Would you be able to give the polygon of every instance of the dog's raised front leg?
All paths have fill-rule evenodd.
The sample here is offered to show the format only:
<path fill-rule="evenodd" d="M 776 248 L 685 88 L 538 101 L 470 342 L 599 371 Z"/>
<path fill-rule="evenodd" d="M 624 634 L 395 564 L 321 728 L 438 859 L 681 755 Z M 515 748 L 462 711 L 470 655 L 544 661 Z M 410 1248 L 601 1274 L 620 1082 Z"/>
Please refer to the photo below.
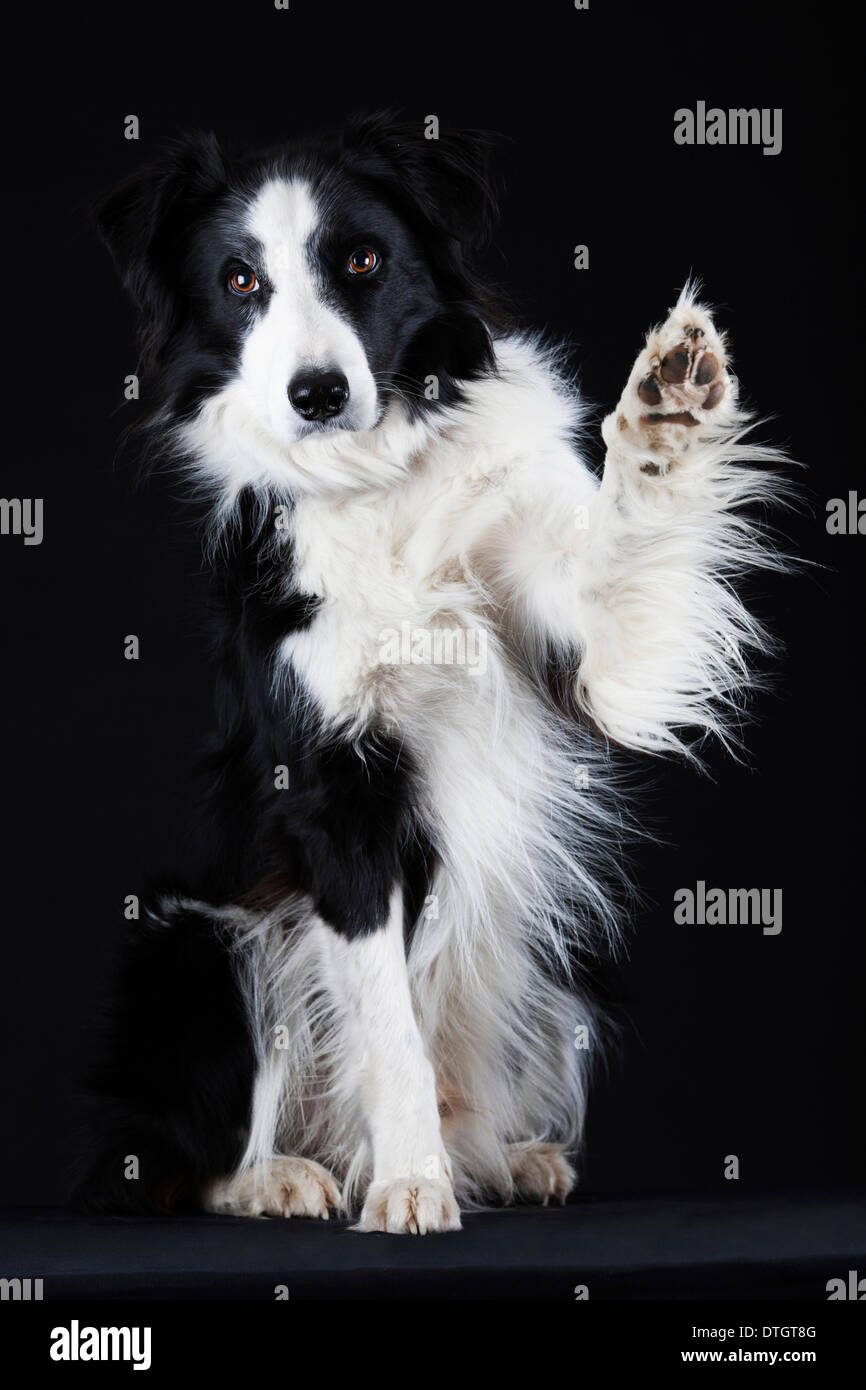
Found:
<path fill-rule="evenodd" d="M 650 333 L 617 406 L 601 427 L 607 450 L 602 482 L 597 488 L 576 459 L 541 460 L 517 479 L 513 522 L 492 536 L 483 560 L 504 599 L 503 608 L 517 637 L 531 640 L 536 659 L 553 649 L 559 668 L 576 666 L 575 699 L 601 730 L 617 743 L 652 752 L 685 750 L 682 731 L 689 729 L 726 735 L 729 714 L 735 713 L 749 684 L 748 654 L 771 645 L 766 634 L 741 601 L 732 584 L 747 568 L 781 563 L 755 526 L 743 519 L 744 505 L 776 501 L 787 485 L 756 464 L 778 461 L 778 451 L 742 442 L 750 418 L 738 408 L 725 345 L 707 312 L 685 292 L 663 327 Z"/>
<path fill-rule="evenodd" d="M 724 338 L 716 332 L 709 313 L 685 294 L 662 327 L 649 335 L 615 411 L 602 423 L 607 452 L 604 475 L 587 538 L 583 649 L 577 684 L 578 700 L 601 726 L 620 742 L 650 751 L 683 750 L 680 731 L 689 727 L 726 736 L 729 712 L 735 715 L 750 681 L 746 656 L 770 645 L 767 635 L 743 604 L 731 584 L 749 567 L 775 565 L 776 557 L 741 513 L 745 503 L 772 501 L 783 486 L 754 464 L 773 457 L 773 451 L 740 442 L 750 418 L 738 409 Z"/>
<path fill-rule="evenodd" d="M 403 928 L 403 900 L 400 888 L 394 888 L 386 921 L 375 930 L 353 937 L 330 932 L 331 987 L 340 1004 L 346 1030 L 346 1053 L 355 1060 L 360 1080 L 361 1105 L 372 1148 L 372 1177 L 357 1230 L 415 1234 L 460 1229 L 460 1218 L 452 1187 L 450 1163 L 442 1139 L 434 1073 L 415 1019 L 407 975 Z"/>

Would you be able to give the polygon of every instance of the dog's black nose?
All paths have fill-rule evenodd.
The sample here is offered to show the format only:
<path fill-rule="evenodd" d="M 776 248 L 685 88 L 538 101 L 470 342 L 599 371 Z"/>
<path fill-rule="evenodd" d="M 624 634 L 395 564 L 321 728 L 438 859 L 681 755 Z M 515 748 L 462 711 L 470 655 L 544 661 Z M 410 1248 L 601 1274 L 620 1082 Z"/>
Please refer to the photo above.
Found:
<path fill-rule="evenodd" d="M 349 397 L 348 381 L 342 372 L 331 370 L 305 370 L 295 374 L 288 387 L 288 393 L 292 408 L 306 420 L 322 420 L 340 415 Z"/>

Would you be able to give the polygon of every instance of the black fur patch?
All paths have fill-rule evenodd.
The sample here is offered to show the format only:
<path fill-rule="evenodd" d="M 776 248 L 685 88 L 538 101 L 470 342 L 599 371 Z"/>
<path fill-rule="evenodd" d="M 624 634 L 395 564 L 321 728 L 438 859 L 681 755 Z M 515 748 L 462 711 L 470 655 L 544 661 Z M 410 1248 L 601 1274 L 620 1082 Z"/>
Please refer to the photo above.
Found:
<path fill-rule="evenodd" d="M 124 950 L 104 1044 L 104 1057 L 90 1085 L 97 1112 L 92 1128 L 91 1151 L 83 1163 L 74 1194 L 77 1204 L 91 1211 L 125 1211 L 146 1214 L 198 1206 L 205 1182 L 232 1171 L 242 1154 L 249 1117 L 255 1059 L 234 968 L 219 924 L 199 912 L 158 905 L 134 927 Z M 127 1177 L 133 1158 L 137 1163 L 137 1176 Z"/>
<path fill-rule="evenodd" d="M 281 640 L 311 623 L 320 601 L 293 588 L 291 546 L 267 525 L 259 503 L 246 494 L 239 501 L 236 525 L 227 533 L 215 582 L 218 598 L 214 643 L 219 661 L 217 696 L 218 725 L 208 763 L 212 789 L 202 832 L 213 834 L 212 871 L 204 890 L 212 901 L 235 901 L 250 894 L 259 882 L 278 872 L 295 889 L 309 894 L 324 919 L 337 930 L 352 935 L 383 926 L 392 889 L 401 882 L 401 855 L 411 840 L 411 766 L 397 743 L 373 729 L 351 741 L 325 729 L 312 698 L 290 666 L 277 661 Z M 289 786 L 277 785 L 286 779 L 276 770 L 286 768 Z"/>

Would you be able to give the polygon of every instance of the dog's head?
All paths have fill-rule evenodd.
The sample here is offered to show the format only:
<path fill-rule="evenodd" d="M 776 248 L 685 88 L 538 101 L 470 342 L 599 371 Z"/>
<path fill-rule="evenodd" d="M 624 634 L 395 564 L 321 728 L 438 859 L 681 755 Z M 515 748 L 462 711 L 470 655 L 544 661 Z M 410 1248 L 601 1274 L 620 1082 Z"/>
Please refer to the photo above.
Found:
<path fill-rule="evenodd" d="M 494 211 L 486 174 L 487 140 L 473 132 L 427 140 L 423 131 L 380 116 L 354 121 L 341 135 L 294 144 L 260 156 L 229 157 L 210 134 L 180 139 L 100 204 L 96 220 L 140 313 L 141 369 L 159 428 L 226 490 L 268 484 L 284 490 L 365 485 L 370 453 L 389 454 L 381 438 L 398 418 L 401 430 L 460 398 L 460 384 L 490 368 L 491 350 L 484 292 L 471 269 L 473 256 L 488 237 Z"/>

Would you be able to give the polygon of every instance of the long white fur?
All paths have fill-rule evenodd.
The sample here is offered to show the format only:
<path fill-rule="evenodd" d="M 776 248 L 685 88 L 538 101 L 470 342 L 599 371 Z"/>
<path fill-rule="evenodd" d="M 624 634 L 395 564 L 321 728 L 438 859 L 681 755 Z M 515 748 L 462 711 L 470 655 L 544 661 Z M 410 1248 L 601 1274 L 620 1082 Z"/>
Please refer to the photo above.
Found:
<path fill-rule="evenodd" d="M 241 486 L 258 487 L 265 507 L 279 494 L 293 497 L 290 534 L 300 586 L 325 600 L 311 627 L 287 640 L 282 651 L 335 731 L 381 730 L 403 741 L 419 771 L 413 791 L 418 825 L 438 849 L 439 865 L 405 964 L 396 960 L 394 919 L 362 943 L 341 943 L 301 897 L 271 915 L 240 921 L 236 938 L 260 1054 L 253 1123 L 242 1169 L 265 1165 L 274 1154 L 296 1152 L 320 1160 L 343 1181 L 347 1200 L 367 1185 L 424 1177 L 412 1167 L 442 1144 L 458 1196 L 466 1203 L 487 1189 L 513 1196 L 509 1141 L 556 1138 L 576 1148 L 584 1121 L 588 1067 L 599 1049 L 598 1025 L 569 971 L 569 944 L 617 943 L 618 917 L 610 892 L 625 820 L 624 799 L 602 739 L 562 718 L 540 694 L 534 678 L 551 648 L 574 665 L 574 699 L 608 739 L 642 751 L 690 753 L 687 730 L 728 737 L 750 679 L 747 658 L 770 644 L 730 584 L 747 566 L 779 564 L 762 534 L 742 517 L 744 505 L 777 499 L 777 481 L 755 465 L 777 460 L 774 451 L 749 445 L 732 378 L 722 405 L 697 428 L 647 429 L 636 385 L 688 324 L 699 323 L 722 360 L 725 347 L 688 286 L 665 327 L 650 334 L 617 408 L 602 427 L 608 453 L 600 486 L 575 449 L 584 420 L 579 399 L 550 354 L 526 336 L 496 342 L 497 372 L 468 386 L 465 403 L 411 424 L 396 403 L 368 431 L 330 433 L 293 443 L 266 428 L 248 393 L 229 387 L 185 430 L 183 442 L 197 473 L 217 488 L 216 517 L 226 516 Z M 382 634 L 406 622 L 426 630 L 461 627 L 486 634 L 487 668 L 482 677 L 457 666 L 382 663 Z M 412 1041 L 414 1026 L 447 1112 L 443 1137 L 431 1133 L 431 1086 Z M 399 1024 L 413 1060 L 406 1064 L 393 1042 Z M 388 981 L 378 1012 L 362 1006 Z M 414 1022 L 399 1003 L 404 984 Z M 384 1123 L 382 1096 L 394 1102 Z"/>

